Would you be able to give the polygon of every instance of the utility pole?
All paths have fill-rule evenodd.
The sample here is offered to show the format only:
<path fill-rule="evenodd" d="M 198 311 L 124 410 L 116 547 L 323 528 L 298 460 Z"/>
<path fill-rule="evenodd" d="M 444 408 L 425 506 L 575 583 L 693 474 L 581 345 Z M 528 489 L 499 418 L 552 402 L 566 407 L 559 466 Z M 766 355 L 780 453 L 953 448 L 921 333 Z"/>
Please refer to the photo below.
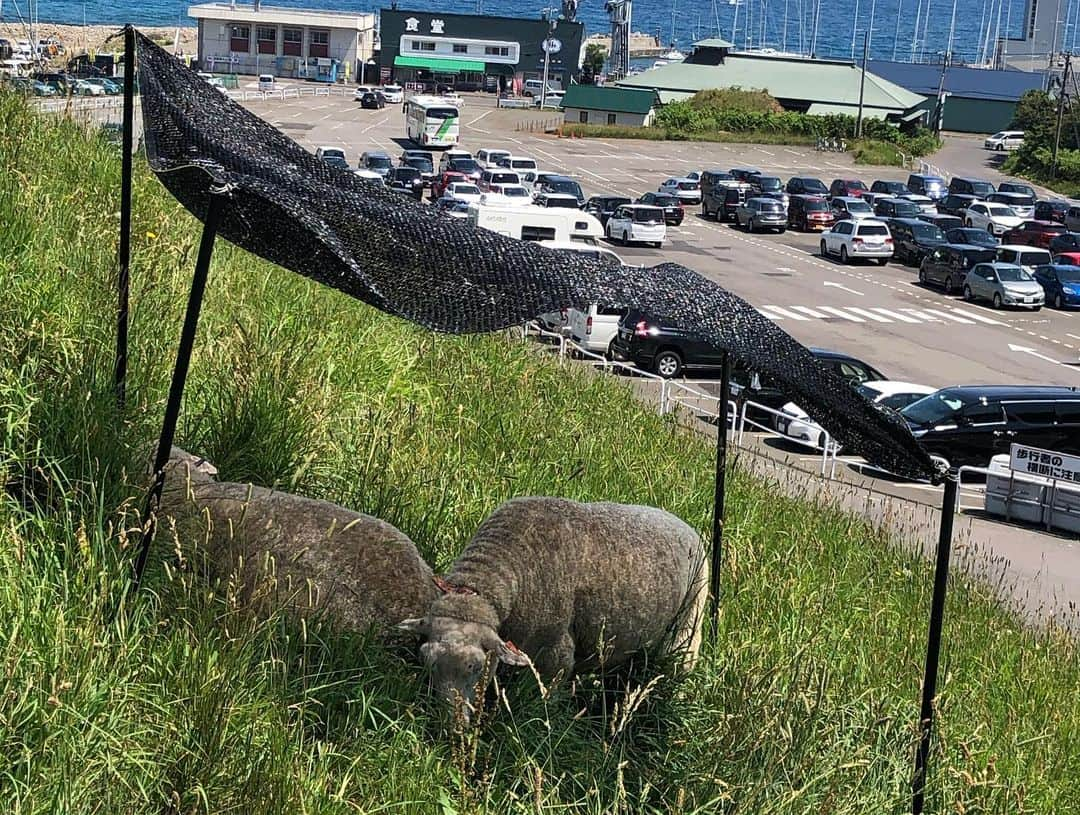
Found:
<path fill-rule="evenodd" d="M 551 51 L 553 46 L 552 35 L 555 31 L 557 26 L 557 18 L 551 13 L 556 10 L 550 6 L 544 10 L 548 24 L 548 29 L 543 44 L 543 48 L 545 56 L 544 61 L 544 67 L 540 107 L 541 111 L 545 109 L 546 105 L 546 100 L 549 78 L 550 61 Z"/>
<path fill-rule="evenodd" d="M 1051 176 L 1051 180 L 1056 179 L 1056 175 L 1063 117 L 1066 95 L 1066 86 L 1071 66 L 1071 54 L 1066 54 L 1065 59 L 1065 64 L 1060 87 L 1059 93 L 1054 145 L 1052 157 Z"/>
<path fill-rule="evenodd" d="M 858 113 L 856 128 L 856 138 L 862 138 L 864 98 L 865 83 L 866 77 L 868 54 L 869 36 L 869 32 L 864 32 L 864 44 L 860 85 Z"/>
<path fill-rule="evenodd" d="M 939 135 L 943 127 L 943 123 L 945 99 L 945 86 L 947 69 L 951 59 L 951 53 L 946 52 L 942 67 L 939 83 L 937 98 L 937 105 L 935 113 L 935 122 L 934 127 L 935 133 Z"/>

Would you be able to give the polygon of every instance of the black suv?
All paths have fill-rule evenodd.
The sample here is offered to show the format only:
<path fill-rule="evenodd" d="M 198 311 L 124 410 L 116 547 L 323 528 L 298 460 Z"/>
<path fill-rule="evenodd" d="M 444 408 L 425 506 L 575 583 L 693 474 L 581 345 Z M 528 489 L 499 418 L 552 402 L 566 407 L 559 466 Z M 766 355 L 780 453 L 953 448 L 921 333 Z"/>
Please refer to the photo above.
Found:
<path fill-rule="evenodd" d="M 639 197 L 635 203 L 644 204 L 661 208 L 664 213 L 665 224 L 677 226 L 683 222 L 685 214 L 682 204 L 676 196 L 667 193 L 649 192 Z"/>
<path fill-rule="evenodd" d="M 722 190 L 733 183 L 738 181 L 731 172 L 715 169 L 702 172 L 699 181 L 704 207 L 704 198 L 714 190 L 719 190 L 722 197 Z"/>
<path fill-rule="evenodd" d="M 802 194 L 817 195 L 825 197 L 829 197 L 829 190 L 823 182 L 819 179 L 811 177 L 793 177 L 787 182 L 786 191 L 789 195 Z"/>
<path fill-rule="evenodd" d="M 614 196 L 592 196 L 585 204 L 584 211 L 592 215 L 600 220 L 601 224 L 606 226 L 608 220 L 618 207 L 627 204 L 631 204 L 631 199 L 626 197 Z"/>
<path fill-rule="evenodd" d="M 712 368 L 722 365 L 722 352 L 710 344 L 697 338 L 682 330 L 665 325 L 665 321 L 631 310 L 620 319 L 617 333 L 611 345 L 616 357 L 629 360 L 639 368 L 653 372 L 664 378 L 676 378 L 687 368 Z M 793 398 L 764 377 L 737 364 L 733 366 L 732 381 L 742 389 L 747 399 L 766 407 L 778 409 Z M 812 347 L 810 352 L 835 373 L 857 385 L 865 381 L 887 379 L 884 375 L 872 367 L 845 354 Z"/>
<path fill-rule="evenodd" d="M 422 198 L 424 187 L 423 178 L 420 171 L 414 167 L 408 166 L 399 166 L 390 169 L 385 178 L 387 187 L 395 191 L 413 195 L 418 201 Z"/>
<path fill-rule="evenodd" d="M 703 210 L 707 216 L 711 215 L 719 220 L 730 221 L 734 219 L 736 210 L 753 194 L 749 186 L 744 183 L 737 186 L 716 188 L 708 198 L 703 198 Z"/>
<path fill-rule="evenodd" d="M 900 181 L 884 180 L 875 180 L 870 187 L 870 191 L 876 193 L 881 193 L 890 196 L 898 196 L 908 194 L 912 192 L 906 184 Z"/>
<path fill-rule="evenodd" d="M 960 290 L 968 271 L 977 263 L 992 262 L 996 259 L 996 248 L 982 247 L 969 244 L 949 244 L 940 245 L 931 250 L 922 260 L 919 271 L 919 281 L 925 285 L 941 286 L 948 295 Z"/>
<path fill-rule="evenodd" d="M 993 184 L 987 181 L 979 179 L 959 177 L 954 177 L 950 180 L 948 191 L 951 194 L 957 194 L 970 195 L 980 199 L 984 199 L 989 195 L 993 194 L 996 190 Z"/>
<path fill-rule="evenodd" d="M 936 205 L 939 213 L 957 216 L 962 218 L 965 214 L 967 209 L 971 204 L 979 199 L 976 195 L 964 194 L 950 193 Z"/>
<path fill-rule="evenodd" d="M 875 201 L 874 208 L 875 217 L 884 218 L 903 218 L 916 219 L 921 211 L 920 207 L 912 201 L 896 198 L 883 198 Z"/>
<path fill-rule="evenodd" d="M 999 239 L 984 230 L 970 227 L 955 227 L 946 230 L 946 238 L 950 244 L 962 244 L 971 245 L 983 248 L 996 248 L 1000 243 Z"/>
<path fill-rule="evenodd" d="M 994 454 L 1009 453 L 1012 442 L 1072 455 L 1080 455 L 1080 389 L 1055 386 L 960 386 L 939 390 L 899 411 L 926 452 L 945 459 L 953 466 L 987 466 Z"/>
<path fill-rule="evenodd" d="M 897 261 L 906 265 L 919 266 L 926 255 L 938 246 L 947 242 L 944 232 L 934 224 L 930 224 L 916 218 L 894 218 L 888 220 L 888 225 L 894 241 L 894 257 Z"/>
<path fill-rule="evenodd" d="M 963 227 L 963 221 L 961 217 L 936 213 L 924 213 L 917 215 L 918 219 L 930 224 L 934 224 L 942 230 L 947 231 L 951 229 Z"/>
<path fill-rule="evenodd" d="M 1055 236 L 1051 239 L 1048 248 L 1053 256 L 1059 253 L 1080 251 L 1080 233 L 1072 232 L 1067 232 Z"/>

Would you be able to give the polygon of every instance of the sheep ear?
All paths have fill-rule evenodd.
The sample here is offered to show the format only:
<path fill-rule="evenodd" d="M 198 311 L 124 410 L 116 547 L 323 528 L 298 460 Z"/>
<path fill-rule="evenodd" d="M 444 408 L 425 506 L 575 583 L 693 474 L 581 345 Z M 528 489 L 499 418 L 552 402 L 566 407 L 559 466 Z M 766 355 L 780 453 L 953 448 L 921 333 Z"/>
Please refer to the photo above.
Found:
<path fill-rule="evenodd" d="M 395 626 L 397 630 L 408 632 L 423 636 L 427 635 L 427 626 L 424 618 L 410 618 L 400 622 Z"/>
<path fill-rule="evenodd" d="M 530 658 L 515 645 L 510 640 L 504 642 L 500 642 L 496 649 L 496 654 L 501 662 L 510 665 L 518 667 L 525 667 L 531 664 Z"/>

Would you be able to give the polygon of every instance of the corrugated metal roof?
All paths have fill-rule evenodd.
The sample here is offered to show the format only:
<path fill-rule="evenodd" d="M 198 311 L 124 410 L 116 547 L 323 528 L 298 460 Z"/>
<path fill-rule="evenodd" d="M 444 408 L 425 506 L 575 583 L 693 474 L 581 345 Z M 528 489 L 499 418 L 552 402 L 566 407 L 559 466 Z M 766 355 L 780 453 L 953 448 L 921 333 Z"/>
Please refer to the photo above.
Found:
<path fill-rule="evenodd" d="M 691 98 L 694 94 L 689 92 L 679 91 L 669 91 L 661 90 L 656 92 L 659 100 L 661 104 L 669 104 L 673 102 L 682 101 Z"/>
<path fill-rule="evenodd" d="M 861 69 L 850 63 L 759 55 L 729 54 L 724 63 L 718 66 L 677 63 L 658 67 L 620 80 L 617 84 L 626 87 L 644 87 L 662 91 L 680 91 L 692 93 L 705 89 L 739 87 L 747 89 L 764 89 L 778 99 L 845 105 L 858 105 Z M 922 97 L 868 71 L 866 81 L 864 108 L 881 108 L 891 111 L 906 111 L 925 101 Z"/>
<path fill-rule="evenodd" d="M 950 94 L 969 98 L 1002 101 L 1015 101 L 1028 90 L 1044 88 L 1045 78 L 1043 73 L 1012 70 L 993 70 L 961 66 L 951 66 L 946 70 L 945 89 Z M 871 60 L 868 64 L 869 70 L 910 91 L 936 97 L 941 79 L 941 65 L 917 64 L 877 60 Z"/>
<path fill-rule="evenodd" d="M 807 114 L 824 116 L 829 115 L 845 115 L 857 117 L 858 113 L 858 105 L 835 105 L 823 103 L 812 103 L 807 110 Z M 884 119 L 889 111 L 882 109 L 866 109 L 864 105 L 863 118 Z"/>
<path fill-rule="evenodd" d="M 650 89 L 640 89 L 579 84 L 571 84 L 566 90 L 562 102 L 563 108 L 572 108 L 603 111 L 642 114 L 647 114 L 656 105 L 656 93 Z"/>
<path fill-rule="evenodd" d="M 692 43 L 693 47 L 714 48 L 726 48 L 731 49 L 735 47 L 732 43 L 720 38 L 707 38 Z"/>

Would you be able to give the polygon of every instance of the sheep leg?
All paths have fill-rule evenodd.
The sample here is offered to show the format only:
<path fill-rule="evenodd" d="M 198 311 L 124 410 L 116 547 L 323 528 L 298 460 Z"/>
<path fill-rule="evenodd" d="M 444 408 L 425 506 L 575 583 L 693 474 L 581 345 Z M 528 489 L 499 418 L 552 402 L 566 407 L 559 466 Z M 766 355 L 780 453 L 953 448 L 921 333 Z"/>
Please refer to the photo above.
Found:
<path fill-rule="evenodd" d="M 542 649 L 537 656 L 534 665 L 539 673 L 546 679 L 553 681 L 565 680 L 572 675 L 574 666 L 575 643 L 569 631 L 564 631 L 559 635 L 548 640 L 553 644 Z"/>

